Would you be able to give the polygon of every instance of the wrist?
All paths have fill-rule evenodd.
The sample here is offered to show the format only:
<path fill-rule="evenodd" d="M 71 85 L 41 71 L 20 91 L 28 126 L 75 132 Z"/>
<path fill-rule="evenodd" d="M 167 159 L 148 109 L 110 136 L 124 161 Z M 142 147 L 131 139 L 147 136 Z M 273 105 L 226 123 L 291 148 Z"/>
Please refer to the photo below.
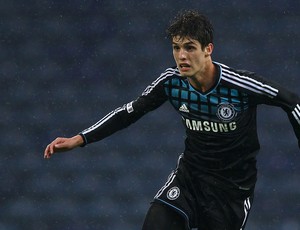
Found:
<path fill-rule="evenodd" d="M 87 141 L 85 137 L 82 133 L 79 133 L 79 134 L 75 136 L 75 137 L 79 136 L 80 140 L 79 146 L 82 147 L 84 147 L 87 143 Z"/>
<path fill-rule="evenodd" d="M 77 135 L 71 138 L 73 138 L 74 139 L 76 146 L 82 146 L 84 144 L 84 140 L 82 136 L 79 134 Z"/>

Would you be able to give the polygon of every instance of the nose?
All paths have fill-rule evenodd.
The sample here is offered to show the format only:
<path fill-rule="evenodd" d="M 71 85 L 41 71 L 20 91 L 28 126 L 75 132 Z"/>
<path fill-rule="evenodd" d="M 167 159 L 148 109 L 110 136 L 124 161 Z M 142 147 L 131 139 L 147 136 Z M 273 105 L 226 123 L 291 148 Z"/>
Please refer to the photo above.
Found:
<path fill-rule="evenodd" d="M 180 49 L 179 52 L 178 56 L 179 54 L 178 58 L 179 57 L 180 60 L 182 60 L 186 59 L 186 53 L 184 49 Z"/>

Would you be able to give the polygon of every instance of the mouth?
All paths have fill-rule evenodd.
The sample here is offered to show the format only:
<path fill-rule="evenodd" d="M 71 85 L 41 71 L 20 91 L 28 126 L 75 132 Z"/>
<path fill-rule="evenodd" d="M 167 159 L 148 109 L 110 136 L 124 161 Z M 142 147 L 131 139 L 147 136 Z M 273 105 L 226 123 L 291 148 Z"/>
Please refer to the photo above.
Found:
<path fill-rule="evenodd" d="M 189 64 L 183 63 L 181 64 L 179 64 L 179 66 L 180 70 L 184 72 L 189 70 L 191 67 Z"/>

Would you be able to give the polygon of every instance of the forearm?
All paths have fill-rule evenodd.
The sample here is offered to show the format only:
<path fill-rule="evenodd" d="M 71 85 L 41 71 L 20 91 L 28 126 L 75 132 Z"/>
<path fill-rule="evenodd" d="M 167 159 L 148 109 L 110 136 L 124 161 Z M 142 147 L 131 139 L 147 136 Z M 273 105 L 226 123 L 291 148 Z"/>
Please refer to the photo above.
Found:
<path fill-rule="evenodd" d="M 132 112 L 128 110 L 126 104 L 122 107 L 118 108 L 105 116 L 100 120 L 96 123 L 90 127 L 82 131 L 79 135 L 83 138 L 84 142 L 81 146 L 98 141 L 99 141 L 109 136 L 118 131 L 127 127 L 131 124 L 138 120 L 144 113 Z"/>
<path fill-rule="evenodd" d="M 109 136 L 118 131 L 127 127 L 139 119 L 148 112 L 153 110 L 157 108 L 163 104 L 167 99 L 162 85 L 157 83 L 151 85 L 151 91 L 149 92 L 147 91 L 148 87 L 146 89 L 147 93 L 144 93 L 139 97 L 135 100 L 128 103 L 114 110 L 110 113 L 105 116 L 95 124 L 80 133 L 84 140 L 84 145 L 101 140 Z"/>

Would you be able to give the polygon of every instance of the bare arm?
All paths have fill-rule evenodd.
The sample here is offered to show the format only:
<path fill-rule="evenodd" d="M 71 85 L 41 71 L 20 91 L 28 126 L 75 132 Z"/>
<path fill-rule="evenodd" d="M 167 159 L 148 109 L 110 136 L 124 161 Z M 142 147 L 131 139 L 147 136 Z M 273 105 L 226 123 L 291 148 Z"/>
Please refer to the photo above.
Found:
<path fill-rule="evenodd" d="M 77 135 L 70 138 L 66 138 L 60 137 L 57 138 L 49 144 L 47 146 L 44 152 L 44 158 L 49 159 L 54 153 L 68 151 L 80 146 L 84 143 L 82 136 L 78 135 Z"/>

